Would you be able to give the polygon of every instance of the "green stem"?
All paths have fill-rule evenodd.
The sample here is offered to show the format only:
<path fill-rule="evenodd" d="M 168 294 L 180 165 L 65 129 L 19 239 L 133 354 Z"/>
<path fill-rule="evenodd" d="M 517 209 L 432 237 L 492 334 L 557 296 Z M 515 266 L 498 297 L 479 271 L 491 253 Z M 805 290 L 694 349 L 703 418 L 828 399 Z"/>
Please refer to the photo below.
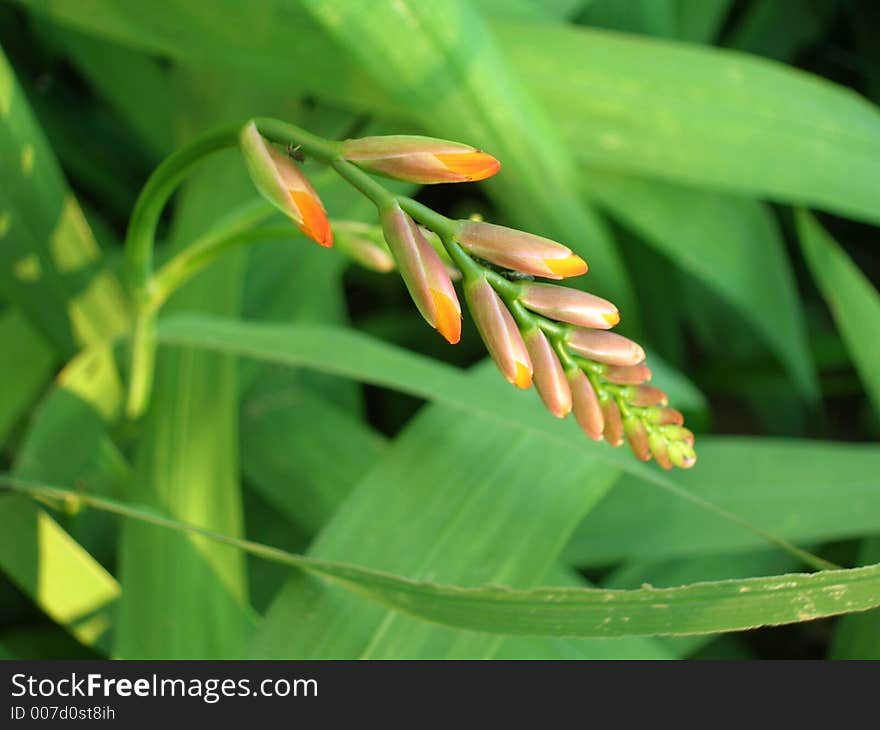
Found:
<path fill-rule="evenodd" d="M 215 152 L 237 145 L 237 136 L 240 126 L 236 125 L 208 132 L 174 153 L 161 163 L 148 180 L 137 200 L 126 234 L 125 255 L 128 281 L 136 306 L 146 300 L 153 269 L 153 254 L 156 229 L 164 206 L 182 181 L 201 160 Z"/>
<path fill-rule="evenodd" d="M 134 321 L 130 360 L 129 386 L 126 403 L 126 414 L 133 419 L 141 415 L 147 404 L 151 390 L 155 355 L 155 343 L 153 332 L 154 315 L 149 308 L 150 304 L 156 229 L 165 205 L 178 186 L 199 162 L 213 153 L 236 145 L 239 126 L 231 126 L 206 133 L 167 158 L 152 174 L 138 197 L 126 234 L 125 253 L 127 282 L 134 309 Z"/>

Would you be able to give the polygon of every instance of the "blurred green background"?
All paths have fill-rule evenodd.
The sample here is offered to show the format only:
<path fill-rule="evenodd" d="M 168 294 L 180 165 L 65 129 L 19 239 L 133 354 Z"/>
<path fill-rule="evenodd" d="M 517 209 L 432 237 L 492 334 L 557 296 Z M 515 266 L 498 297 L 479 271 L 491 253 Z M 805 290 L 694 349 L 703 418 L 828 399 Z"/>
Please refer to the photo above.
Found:
<path fill-rule="evenodd" d="M 147 506 L 182 521 L 309 555 L 447 585 L 657 587 L 803 571 L 799 560 L 754 533 L 671 491 L 678 488 L 845 568 L 880 562 L 880 297 L 880 258 L 874 253 L 880 214 L 880 5 L 870 0 L 281 0 L 188 2 L 184 0 L 1 0 L 0 5 L 0 433 L 2 469 L 17 476 Z M 697 433 L 698 466 L 686 474 L 636 469 L 631 455 L 567 437 L 537 406 L 537 396 L 505 389 L 490 364 L 453 378 L 437 361 L 468 369 L 486 356 L 467 316 L 461 345 L 450 348 L 422 322 L 397 275 L 369 273 L 298 235 L 228 254 L 173 296 L 162 317 L 190 313 L 161 349 L 149 413 L 135 425 L 119 416 L 124 360 L 101 343 L 128 331 L 128 306 L 121 276 L 121 242 L 137 194 L 152 169 L 170 152 L 205 129 L 259 115 L 277 116 L 334 139 L 378 133 L 425 133 L 482 147 L 503 161 L 502 173 L 487 183 L 410 190 L 417 199 L 451 216 L 473 215 L 563 241 L 588 261 L 591 273 L 574 283 L 618 303 L 624 333 L 645 343 L 656 379 Z M 222 545 L 69 505 L 68 509 L 0 495 L 0 657 L 278 658 L 879 658 L 880 618 L 875 612 L 706 637 L 579 639 L 478 633 L 409 617 L 312 574 L 295 572 Z M 229 151 L 205 163 L 185 185 L 162 224 L 160 259 L 189 244 L 254 195 L 239 155 Z M 247 325 L 209 332 L 204 315 L 288 326 L 313 325 L 327 336 L 292 359 L 308 368 L 288 367 L 278 353 L 245 360 L 226 354 L 259 347 Z M 305 165 L 332 216 L 375 222 L 370 205 L 314 162 Z M 347 346 L 339 326 L 424 357 Z M 446 377 L 471 389 L 484 411 L 465 414 L 448 393 Z M 522 414 L 493 416 L 492 403 L 522 400 Z"/>

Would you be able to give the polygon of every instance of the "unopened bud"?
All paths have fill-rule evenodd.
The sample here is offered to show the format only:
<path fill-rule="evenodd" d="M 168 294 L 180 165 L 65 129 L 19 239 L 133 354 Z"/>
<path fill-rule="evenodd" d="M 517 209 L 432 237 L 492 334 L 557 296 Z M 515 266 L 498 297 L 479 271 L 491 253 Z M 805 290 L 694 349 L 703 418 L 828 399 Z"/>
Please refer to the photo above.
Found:
<path fill-rule="evenodd" d="M 547 338 L 539 328 L 533 328 L 525 333 L 523 338 L 532 362 L 534 383 L 539 394 L 549 411 L 558 418 L 565 418 L 572 411 L 572 395 L 565 373 L 557 356 Z"/>
<path fill-rule="evenodd" d="M 616 333 L 579 328 L 569 332 L 566 341 L 571 349 L 587 358 L 610 365 L 627 366 L 637 365 L 645 359 L 644 350 L 636 343 Z"/>
<path fill-rule="evenodd" d="M 637 458 L 643 461 L 647 461 L 651 459 L 651 452 L 649 444 L 647 431 L 644 424 L 638 417 L 631 415 L 627 415 L 623 420 L 624 432 L 632 450 Z"/>
<path fill-rule="evenodd" d="M 643 363 L 631 366 L 608 366 L 603 373 L 603 377 L 609 382 L 621 385 L 638 385 L 650 380 L 652 376 L 650 369 Z"/>
<path fill-rule="evenodd" d="M 490 155 L 467 145 L 428 137 L 407 135 L 388 135 L 346 140 L 341 147 L 342 157 L 372 172 L 393 178 L 420 184 L 463 182 L 483 180 L 496 174 L 500 168 L 500 162 Z"/>
<path fill-rule="evenodd" d="M 323 204 L 311 184 L 292 159 L 276 150 L 259 132 L 255 123 L 250 122 L 241 131 L 239 137 L 240 145 L 251 179 L 261 195 L 287 215 L 303 233 L 325 247 L 332 247 L 333 239 L 331 228 Z"/>
<path fill-rule="evenodd" d="M 496 292 L 485 278 L 479 278 L 465 282 L 465 296 L 478 330 L 490 354 L 504 377 L 511 383 L 522 389 L 528 389 L 532 385 L 533 367 L 525 344 L 514 319 Z"/>
<path fill-rule="evenodd" d="M 604 420 L 604 428 L 603 432 L 605 440 L 614 447 L 620 446 L 623 442 L 623 425 L 621 415 L 618 406 L 613 398 L 607 396 L 599 401 L 600 403 Z"/>
<path fill-rule="evenodd" d="M 653 386 L 641 385 L 633 389 L 629 401 L 632 405 L 642 407 L 665 406 L 668 404 L 668 398 L 666 393 L 662 390 Z"/>
<path fill-rule="evenodd" d="M 568 287 L 538 283 L 530 283 L 522 286 L 519 300 L 529 309 L 552 319 L 588 328 L 607 329 L 616 325 L 621 320 L 617 308 L 608 301 L 588 293 Z"/>
<path fill-rule="evenodd" d="M 673 465 L 686 469 L 691 468 L 696 462 L 696 455 L 692 446 L 682 441 L 673 441 L 668 446 L 668 456 Z"/>
<path fill-rule="evenodd" d="M 592 440 L 599 441 L 603 439 L 604 420 L 598 398 L 588 378 L 584 372 L 578 369 L 573 369 L 566 372 L 572 394 L 573 408 L 573 413 L 582 431 Z"/>
<path fill-rule="evenodd" d="M 665 470 L 671 469 L 673 465 L 669 457 L 668 450 L 668 444 L 666 440 L 661 434 L 656 431 L 652 431 L 648 437 L 648 441 L 650 449 L 657 463 Z"/>
<path fill-rule="evenodd" d="M 439 256 L 424 238 L 415 222 L 395 203 L 382 211 L 380 216 L 385 237 L 397 263 L 402 277 L 413 300 L 425 320 L 451 343 L 455 344 L 460 340 L 461 328 L 461 311 L 454 287 Z"/>
<path fill-rule="evenodd" d="M 513 229 L 488 223 L 460 220 L 456 234 L 456 240 L 473 255 L 505 268 L 537 276 L 554 279 L 560 279 L 587 273 L 587 264 L 568 248 L 551 240 Z"/>

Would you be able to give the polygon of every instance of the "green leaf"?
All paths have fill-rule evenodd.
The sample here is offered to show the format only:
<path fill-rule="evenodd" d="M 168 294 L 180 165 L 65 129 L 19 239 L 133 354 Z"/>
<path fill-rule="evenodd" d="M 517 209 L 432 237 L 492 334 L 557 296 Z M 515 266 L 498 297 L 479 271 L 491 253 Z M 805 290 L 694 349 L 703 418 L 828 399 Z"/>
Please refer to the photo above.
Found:
<path fill-rule="evenodd" d="M 503 21 L 493 25 L 521 78 L 545 108 L 552 109 L 573 154 L 592 167 L 654 176 L 681 183 L 811 205 L 872 222 L 880 221 L 876 198 L 880 180 L 880 115 L 877 108 L 847 89 L 772 62 L 722 50 L 686 46 L 643 38 L 630 38 L 607 32 Z"/>
<path fill-rule="evenodd" d="M 863 660 L 880 658 L 880 610 L 867 612 L 845 617 L 837 624 L 831 649 L 830 658 L 838 660 L 853 659 Z M 874 537 L 864 541 L 859 557 L 862 560 L 880 559 L 880 539 Z"/>
<path fill-rule="evenodd" d="M 50 379 L 55 360 L 52 350 L 43 337 L 13 308 L 8 308 L 0 314 L 0 340 L 8 348 L 7 353 L 0 361 L 0 444 L 4 443 L 12 428 L 20 419 Z"/>
<path fill-rule="evenodd" d="M 121 593 L 117 581 L 46 512 L 29 499 L 16 495 L 0 496 L 0 531 L 3 535 L 0 545 L 0 565 L 7 576 L 51 619 L 68 630 L 85 645 L 93 645 L 100 641 L 111 624 L 113 606 Z"/>
<path fill-rule="evenodd" d="M 233 359 L 183 347 L 159 352 L 150 409 L 144 419 L 134 458 L 135 472 L 129 498 L 161 509 L 178 518 L 235 535 L 244 532 L 238 457 L 238 372 Z M 255 623 L 248 599 L 246 565 L 242 555 L 222 546 L 132 523 L 123 530 L 120 551 L 120 573 L 123 595 L 119 610 L 114 655 L 125 658 L 228 658 L 240 656 Z M 225 210 L 254 196 L 238 154 L 228 154 L 206 161 L 188 182 L 175 216 L 172 245 L 180 248 L 212 225 Z M 230 253 L 183 286 L 164 307 L 168 311 L 237 312 L 244 269 L 243 253 Z M 198 113 L 211 117 L 209 124 L 241 114 L 241 106 L 257 103 L 258 90 L 245 92 L 229 78 L 224 79 L 222 95 L 209 74 L 182 75 L 179 81 L 188 92 L 188 124 L 199 127 Z"/>
<path fill-rule="evenodd" d="M 100 252 L 77 201 L 67 187 L 51 149 L 35 119 L 4 55 L 0 51 L 0 157 L 3 161 L 3 182 L 0 197 L 0 289 L 44 336 L 65 356 L 73 355 L 83 346 L 111 338 L 124 331 L 128 324 L 127 304 L 120 286 L 114 275 L 103 268 Z M 115 368 L 108 358 L 108 378 L 113 376 Z"/>
<path fill-rule="evenodd" d="M 698 440 L 699 462 L 693 470 L 670 477 L 682 488 L 782 538 L 807 544 L 880 531 L 880 497 L 874 476 L 880 469 L 880 450 L 877 446 L 841 444 L 827 442 L 704 436 Z M 734 526 L 707 520 L 698 508 L 651 488 L 639 479 L 626 477 L 580 526 L 564 557 L 569 564 L 580 566 L 608 564 L 631 558 L 655 559 L 748 549 L 762 546 L 759 538 Z"/>
<path fill-rule="evenodd" d="M 84 504 L 182 533 L 194 534 L 325 578 L 404 614 L 451 627 L 501 635 L 516 635 L 590 638 L 661 635 L 685 635 L 743 630 L 765 625 L 781 625 L 874 608 L 880 605 L 880 565 L 758 578 L 712 582 L 662 589 L 610 590 L 575 588 L 543 588 L 521 590 L 499 586 L 459 587 L 414 580 L 358 566 L 311 558 L 217 533 L 172 520 L 159 513 L 58 488 L 0 477 L 6 488 L 47 499 L 78 499 Z"/>
<path fill-rule="evenodd" d="M 818 398 L 818 385 L 807 344 L 805 328 L 793 274 L 778 227 L 769 209 L 758 201 L 628 176 L 594 172 L 584 182 L 592 196 L 615 217 L 631 228 L 680 267 L 725 299 L 743 315 L 787 368 L 801 392 L 811 399 Z"/>
<path fill-rule="evenodd" d="M 880 371 L 877 366 L 880 361 L 880 295 L 877 290 L 835 241 L 807 211 L 799 210 L 796 214 L 797 227 L 801 246 L 813 277 L 830 308 L 836 325 L 851 355 L 853 362 L 876 412 L 880 415 Z"/>
<path fill-rule="evenodd" d="M 581 517 L 610 487 L 618 473 L 584 454 L 574 455 L 564 447 L 538 443 L 535 437 L 476 416 L 463 422 L 458 411 L 434 406 L 415 419 L 362 480 L 310 548 L 309 555 L 315 559 L 350 562 L 414 578 L 463 585 L 487 583 L 526 586 L 538 584 Z M 451 632 L 384 611 L 339 589 L 298 575 L 291 580 L 269 610 L 252 646 L 252 654 L 259 657 L 338 658 L 490 658 L 500 645 L 496 637 Z M 484 370 L 468 378 L 476 384 L 498 377 L 494 371 Z"/>
<path fill-rule="evenodd" d="M 621 469 L 682 500 L 735 526 L 798 557 L 814 567 L 826 567 L 830 565 L 681 487 L 674 481 L 659 474 L 653 466 L 642 464 L 621 450 L 587 441 L 573 423 L 549 418 L 533 394 L 522 393 L 515 395 L 497 379 L 478 388 L 461 371 L 354 333 L 329 327 L 268 325 L 205 317 L 176 317 L 159 323 L 159 339 L 166 343 L 201 347 L 261 360 L 311 368 L 395 389 L 453 407 L 466 414 L 488 416 L 500 424 L 514 425 L 520 429 L 545 435 L 548 443 L 564 443 L 579 452 L 587 452 L 604 463 Z"/>

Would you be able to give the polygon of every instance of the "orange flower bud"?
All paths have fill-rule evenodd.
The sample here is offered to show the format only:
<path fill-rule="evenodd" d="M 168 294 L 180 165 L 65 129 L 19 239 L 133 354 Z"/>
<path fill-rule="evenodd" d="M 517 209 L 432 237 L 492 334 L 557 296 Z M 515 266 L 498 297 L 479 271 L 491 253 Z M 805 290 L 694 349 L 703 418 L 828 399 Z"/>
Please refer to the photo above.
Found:
<path fill-rule="evenodd" d="M 641 363 L 645 358 L 644 350 L 636 343 L 616 333 L 579 328 L 569 333 L 566 340 L 571 349 L 587 358 L 611 365 L 624 366 L 632 366 Z"/>
<path fill-rule="evenodd" d="M 558 418 L 565 418 L 572 411 L 572 394 L 565 373 L 557 356 L 547 338 L 540 329 L 535 328 L 525 333 L 524 340 L 533 365 L 534 375 L 534 382 L 539 394 L 549 411 Z"/>
<path fill-rule="evenodd" d="M 255 123 L 251 122 L 241 130 L 239 137 L 240 145 L 251 179 L 261 195 L 287 215 L 303 233 L 325 247 L 330 247 L 333 243 L 332 233 L 323 204 L 314 189 L 294 161 L 274 148 L 259 132 Z"/>
<path fill-rule="evenodd" d="M 460 221 L 457 229 L 456 240 L 473 255 L 491 262 L 499 266 L 537 276 L 553 279 L 560 279 L 587 273 L 587 264 L 568 248 L 551 240 L 513 229 L 477 221 Z"/>
<path fill-rule="evenodd" d="M 623 426 L 620 411 L 614 399 L 610 397 L 605 397 L 604 399 L 600 399 L 600 403 L 604 420 L 604 427 L 603 434 L 606 441 L 613 446 L 620 446 L 623 442 Z"/>
<path fill-rule="evenodd" d="M 652 386 L 640 385 L 634 391 L 629 400 L 632 405 L 642 407 L 665 406 L 668 404 L 668 398 L 666 394 L 663 390 Z"/>
<path fill-rule="evenodd" d="M 425 320 L 451 343 L 455 345 L 461 338 L 461 309 L 451 280 L 442 262 L 436 252 L 424 238 L 415 222 L 396 203 L 382 211 L 380 216 L 385 238 L 397 262 L 401 275 L 414 302 Z"/>
<path fill-rule="evenodd" d="M 643 363 L 631 366 L 609 366 L 603 373 L 603 377 L 609 382 L 621 385 L 639 385 L 650 380 L 652 376 L 650 369 Z"/>
<path fill-rule="evenodd" d="M 514 319 L 498 295 L 485 278 L 466 281 L 464 286 L 466 299 L 479 332 L 490 354 L 501 372 L 508 381 L 522 389 L 528 389 L 532 385 L 533 367 L 525 344 Z"/>
<path fill-rule="evenodd" d="M 616 325 L 620 319 L 617 308 L 610 302 L 588 293 L 568 287 L 538 283 L 523 284 L 519 299 L 527 308 L 552 319 L 588 328 L 607 329 Z"/>
<path fill-rule="evenodd" d="M 604 421 L 602 411 L 596 393 L 584 372 L 573 368 L 566 373 L 572 394 L 574 416 L 583 432 L 592 440 L 599 441 L 603 439 Z"/>
<path fill-rule="evenodd" d="M 500 162 L 490 155 L 467 145 L 428 137 L 407 135 L 388 135 L 347 140 L 342 143 L 342 157 L 372 172 L 396 179 L 422 184 L 463 182 L 483 180 L 496 174 L 500 168 Z"/>

